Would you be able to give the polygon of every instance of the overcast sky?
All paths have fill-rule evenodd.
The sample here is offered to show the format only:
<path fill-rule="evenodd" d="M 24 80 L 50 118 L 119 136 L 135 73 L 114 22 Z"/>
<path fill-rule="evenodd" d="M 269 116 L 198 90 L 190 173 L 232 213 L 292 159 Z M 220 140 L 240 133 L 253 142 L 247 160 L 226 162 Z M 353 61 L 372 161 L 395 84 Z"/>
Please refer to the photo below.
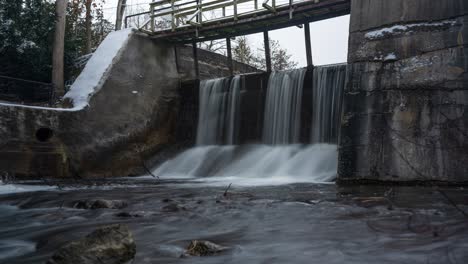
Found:
<path fill-rule="evenodd" d="M 312 23 L 310 25 L 314 65 L 320 65 L 346 62 L 347 58 L 349 23 L 349 15 L 335 18 Z M 272 31 L 268 35 L 273 39 L 279 41 L 281 46 L 286 49 L 292 55 L 292 59 L 298 62 L 300 66 L 306 66 L 306 62 L 304 38 L 304 30 L 296 27 L 290 27 L 288 28 Z M 149 7 L 150 0 L 127 0 L 128 7 L 128 11 L 132 13 L 146 11 Z M 117 0 L 106 0 L 105 7 L 105 15 L 107 19 L 114 22 L 115 18 L 115 8 L 117 4 Z M 263 37 L 262 33 L 248 36 L 249 43 L 255 50 L 262 46 Z"/>

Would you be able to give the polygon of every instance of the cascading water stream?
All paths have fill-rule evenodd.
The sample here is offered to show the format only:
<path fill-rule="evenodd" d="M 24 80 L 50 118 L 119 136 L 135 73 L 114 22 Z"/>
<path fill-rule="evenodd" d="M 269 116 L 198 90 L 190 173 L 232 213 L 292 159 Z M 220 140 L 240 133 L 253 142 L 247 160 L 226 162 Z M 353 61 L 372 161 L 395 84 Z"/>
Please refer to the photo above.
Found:
<path fill-rule="evenodd" d="M 263 134 L 259 140 L 263 144 L 253 145 L 235 145 L 238 141 L 240 103 L 243 86 L 241 76 L 203 81 L 200 86 L 200 108 L 197 132 L 197 146 L 182 153 L 175 158 L 167 161 L 157 168 L 153 173 L 163 178 L 194 178 L 198 181 L 224 184 L 233 182 L 238 185 L 270 185 L 297 182 L 327 182 L 333 180 L 336 175 L 337 159 L 337 145 L 325 144 L 303 145 L 299 144 L 301 125 L 301 106 L 306 69 L 298 69 L 292 71 L 272 73 L 269 79 L 266 95 Z M 341 105 L 341 91 L 344 87 L 344 81 L 333 78 L 342 78 L 341 71 L 333 67 L 315 69 L 319 73 L 314 80 L 314 120 L 312 120 L 312 129 L 317 127 L 320 136 L 314 143 L 331 143 L 336 141 L 339 118 L 339 105 Z M 320 100 L 320 96 L 328 97 Z M 325 118 L 330 118 L 327 123 Z M 312 132 L 314 138 L 316 132 Z"/>
<path fill-rule="evenodd" d="M 197 128 L 197 145 L 221 145 L 226 144 L 230 145 L 234 144 L 237 133 L 238 113 L 240 90 L 240 76 L 235 76 L 232 80 L 229 78 L 224 78 L 202 81 L 200 85 L 200 101 L 199 120 Z"/>
<path fill-rule="evenodd" d="M 331 66 L 317 67 L 314 72 L 313 85 L 313 114 L 311 139 L 312 143 L 332 143 L 336 144 L 338 140 L 342 99 L 346 78 L 346 65 L 335 65 Z"/>
<path fill-rule="evenodd" d="M 302 94 L 306 69 L 297 69 L 297 70 L 281 72 L 274 72 L 270 75 L 265 106 L 265 114 L 263 132 L 263 143 L 268 144 L 285 144 L 298 143 L 300 138 L 301 116 L 300 117 L 301 108 Z"/>

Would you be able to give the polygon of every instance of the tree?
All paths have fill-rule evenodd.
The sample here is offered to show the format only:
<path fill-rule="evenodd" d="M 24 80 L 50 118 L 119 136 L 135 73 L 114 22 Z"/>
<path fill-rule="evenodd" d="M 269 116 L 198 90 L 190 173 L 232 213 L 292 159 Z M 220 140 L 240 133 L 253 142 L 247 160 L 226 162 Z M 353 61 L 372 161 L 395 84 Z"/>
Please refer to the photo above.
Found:
<path fill-rule="evenodd" d="M 117 6 L 116 21 L 115 26 L 115 30 L 120 30 L 122 27 L 123 14 L 124 14 L 126 6 L 126 0 L 119 0 Z"/>
<path fill-rule="evenodd" d="M 56 22 L 54 38 L 53 55 L 52 78 L 52 82 L 54 85 L 56 94 L 60 96 L 64 95 L 65 91 L 64 86 L 64 44 L 66 21 L 66 16 L 67 0 L 56 0 Z"/>
<path fill-rule="evenodd" d="M 279 41 L 274 40 L 270 40 L 271 57 L 272 63 L 272 69 L 275 71 L 289 70 L 295 68 L 299 64 L 291 59 L 292 55 L 288 54 L 286 49 L 281 48 Z"/>
<path fill-rule="evenodd" d="M 241 37 L 236 38 L 235 43 L 236 44 L 234 48 L 233 49 L 233 59 L 238 62 L 247 64 L 253 66 L 254 62 L 254 56 L 249 45 L 246 37 L 245 36 L 241 36 Z"/>
<path fill-rule="evenodd" d="M 86 9 L 85 22 L 86 38 L 85 51 L 83 51 L 87 54 L 92 53 L 92 12 L 93 0 L 85 0 L 85 11 Z"/>
<path fill-rule="evenodd" d="M 259 69 L 266 70 L 266 60 L 264 54 L 265 53 L 264 48 L 259 50 L 256 55 L 253 53 L 249 44 L 246 37 L 243 36 L 236 39 L 236 45 L 233 50 L 233 56 L 236 61 L 250 65 Z M 297 63 L 291 59 L 292 56 L 288 53 L 286 49 L 281 48 L 279 41 L 274 40 L 270 39 L 270 46 L 272 65 L 272 70 L 277 71 L 288 70 L 297 67 Z"/>
<path fill-rule="evenodd" d="M 51 82 L 52 56 L 52 43 L 54 35 L 55 13 L 55 4 L 48 1 L 40 0 L 26 0 L 20 1 L 0 0 L 0 75 L 45 82 Z"/>

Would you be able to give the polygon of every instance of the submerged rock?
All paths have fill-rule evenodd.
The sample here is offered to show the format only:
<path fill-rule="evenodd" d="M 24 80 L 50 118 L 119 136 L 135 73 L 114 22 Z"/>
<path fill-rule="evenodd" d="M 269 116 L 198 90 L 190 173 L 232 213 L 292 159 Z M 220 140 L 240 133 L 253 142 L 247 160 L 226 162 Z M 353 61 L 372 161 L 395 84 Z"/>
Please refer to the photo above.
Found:
<path fill-rule="evenodd" d="M 194 256 L 208 256 L 213 255 L 219 253 L 228 249 L 227 247 L 221 246 L 209 241 L 196 240 L 192 240 L 190 244 L 187 249 L 186 254 Z"/>
<path fill-rule="evenodd" d="M 126 207 L 127 203 L 123 201 L 119 200 L 106 200 L 100 199 L 98 200 L 83 200 L 75 201 L 73 207 L 79 209 L 121 209 Z"/>
<path fill-rule="evenodd" d="M 177 204 L 170 204 L 168 205 L 163 207 L 160 209 L 164 212 L 177 212 L 182 210 L 186 210 L 186 208 Z"/>
<path fill-rule="evenodd" d="M 111 225 L 96 230 L 82 239 L 69 243 L 58 250 L 46 264 L 104 264 L 120 264 L 125 263 L 133 259 L 136 253 L 136 245 L 132 235 L 127 226 L 123 225 Z"/>

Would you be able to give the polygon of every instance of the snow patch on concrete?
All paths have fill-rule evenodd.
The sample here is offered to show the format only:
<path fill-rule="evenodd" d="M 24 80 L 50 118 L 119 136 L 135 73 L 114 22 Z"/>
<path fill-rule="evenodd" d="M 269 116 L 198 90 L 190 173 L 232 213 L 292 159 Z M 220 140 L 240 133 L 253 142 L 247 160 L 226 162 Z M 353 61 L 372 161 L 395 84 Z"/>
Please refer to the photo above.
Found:
<path fill-rule="evenodd" d="M 386 61 L 393 61 L 397 60 L 397 55 L 396 57 L 395 53 L 391 53 L 389 54 L 385 57 L 384 58 L 383 60 Z"/>
<path fill-rule="evenodd" d="M 89 101 L 92 96 L 93 95 L 100 90 L 105 80 L 105 77 L 112 67 L 114 61 L 119 55 L 121 51 L 126 45 L 133 30 L 130 28 L 110 33 L 97 49 L 89 60 L 84 69 L 64 97 L 72 100 L 73 104 L 73 108 L 62 108 L 46 107 L 26 105 L 4 102 L 0 102 L 0 106 L 15 107 L 43 110 L 56 111 L 66 111 L 70 112 L 75 111 L 80 111 L 89 105 Z"/>
<path fill-rule="evenodd" d="M 104 79 L 103 77 L 108 73 L 112 66 L 115 58 L 119 55 L 119 51 L 126 45 L 132 32 L 132 29 L 126 29 L 110 33 L 107 37 L 94 53 L 79 76 L 71 87 L 69 91 L 64 98 L 68 98 L 72 100 L 74 105 L 73 109 L 80 110 L 88 106 L 90 97 L 101 89 Z"/>
<path fill-rule="evenodd" d="M 457 20 L 446 20 L 448 21 L 436 22 L 422 23 L 418 23 L 402 25 L 395 25 L 391 27 L 388 27 L 377 30 L 371 31 L 365 34 L 365 38 L 372 40 L 384 37 L 388 35 L 393 35 L 405 33 L 410 33 L 417 29 L 438 27 L 453 26 L 457 24 Z"/>

